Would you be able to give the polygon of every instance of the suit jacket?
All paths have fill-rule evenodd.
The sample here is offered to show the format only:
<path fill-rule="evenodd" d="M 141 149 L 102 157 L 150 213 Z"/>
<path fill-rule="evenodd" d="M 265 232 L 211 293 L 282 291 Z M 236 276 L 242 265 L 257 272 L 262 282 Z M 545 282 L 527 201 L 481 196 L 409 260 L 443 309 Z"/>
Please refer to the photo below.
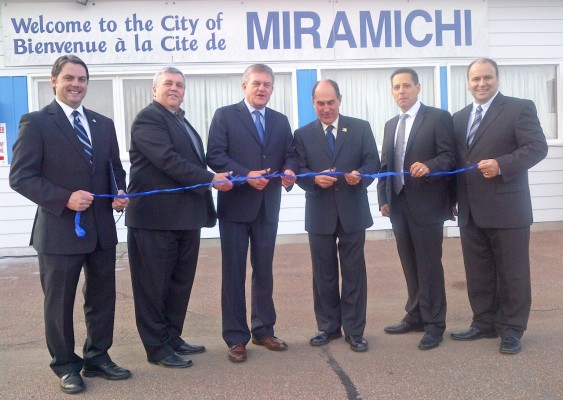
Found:
<path fill-rule="evenodd" d="M 413 163 L 417 161 L 424 163 L 429 169 L 431 173 L 454 170 L 455 162 L 453 132 L 453 123 L 451 115 L 446 111 L 421 104 L 420 108 L 415 118 L 407 143 L 404 160 L 403 169 L 408 171 Z M 448 178 L 444 175 L 414 179 L 409 175 L 404 175 L 404 190 L 410 212 L 415 222 L 420 225 L 426 225 L 442 222 L 451 216 L 447 184 Z M 399 120 L 398 115 L 385 123 L 382 153 L 382 161 L 381 172 L 394 172 L 394 153 L 396 128 Z M 392 205 L 393 177 L 383 177 L 378 180 L 378 199 L 380 208 L 386 204 Z"/>
<path fill-rule="evenodd" d="M 251 115 L 245 103 L 241 102 L 220 108 L 216 111 L 211 123 L 208 140 L 207 159 L 209 166 L 216 172 L 232 171 L 234 176 L 246 176 L 250 171 L 270 169 L 271 173 L 282 173 L 288 168 L 296 173 L 297 165 L 290 125 L 286 116 L 269 108 L 265 108 L 265 133 L 263 145 L 260 139 Z M 261 191 L 255 189 L 247 184 L 235 185 L 232 190 L 218 193 L 218 218 L 233 222 L 249 222 L 255 219 L 264 201 L 266 216 L 268 221 L 276 223 L 279 219 L 279 212 L 281 200 L 281 179 L 275 178 L 270 180 L 267 186 Z"/>
<path fill-rule="evenodd" d="M 328 146 L 321 122 L 316 120 L 295 131 L 295 142 L 300 164 L 299 173 L 319 172 L 332 168 L 341 172 L 349 172 L 356 170 L 364 174 L 374 174 L 378 172 L 380 167 L 380 160 L 373 134 L 369 122 L 341 115 L 339 119 L 335 153 L 333 158 Z M 367 188 L 374 180 L 369 178 L 362 178 L 360 184 L 352 186 L 347 184 L 344 178 L 341 174 L 337 182 L 330 188 L 324 189 L 314 184 L 314 178 L 299 178 L 297 182 L 300 187 L 306 191 L 305 229 L 310 233 L 321 234 L 329 234 L 334 233 L 339 219 L 345 232 L 355 232 L 366 229 L 373 224 L 367 194 Z"/>
<path fill-rule="evenodd" d="M 160 103 L 155 101 L 140 111 L 133 122 L 131 130 L 131 145 L 129 150 L 131 165 L 128 192 L 132 194 L 146 191 L 184 187 L 212 182 L 214 174 L 208 170 L 204 159 L 199 158 L 198 151 L 181 121 Z M 128 227 L 158 230 L 192 230 L 214 226 L 216 222 L 216 214 L 209 185 L 195 189 L 130 198 L 125 222 Z M 198 138 L 199 154 L 204 154 L 203 145 L 195 129 L 189 125 Z"/>
<path fill-rule="evenodd" d="M 90 164 L 72 126 L 58 103 L 54 101 L 39 111 L 23 115 L 20 121 L 19 136 L 13 147 L 13 155 L 9 180 L 12 188 L 38 205 L 32 232 L 31 243 L 38 252 L 54 254 L 84 254 L 92 252 L 98 243 L 105 249 L 117 245 L 117 237 L 110 198 L 95 198 L 92 205 L 81 213 L 81 226 L 86 230 L 86 236 L 80 239 L 76 234 L 74 228 L 75 212 L 65 207 L 73 191 L 82 190 L 97 194 L 115 193 L 115 183 L 119 189 L 125 190 L 125 174 L 120 161 L 115 128 L 112 120 L 92 111 L 83 109 L 90 128 L 93 153 L 93 165 Z M 109 170 L 111 165 L 113 175 Z"/>
<path fill-rule="evenodd" d="M 496 159 L 502 174 L 490 179 L 485 179 L 480 171 L 476 169 L 457 175 L 457 194 L 459 221 L 459 226 L 466 227 L 470 211 L 475 224 L 482 228 L 512 228 L 529 226 L 533 220 L 527 170 L 547 156 L 548 146 L 537 116 L 535 105 L 532 101 L 508 97 L 498 93 L 486 113 L 469 148 L 466 143 L 469 117 L 472 109 L 471 104 L 453 115 L 457 163 L 458 169 L 474 165 L 484 159 Z"/>

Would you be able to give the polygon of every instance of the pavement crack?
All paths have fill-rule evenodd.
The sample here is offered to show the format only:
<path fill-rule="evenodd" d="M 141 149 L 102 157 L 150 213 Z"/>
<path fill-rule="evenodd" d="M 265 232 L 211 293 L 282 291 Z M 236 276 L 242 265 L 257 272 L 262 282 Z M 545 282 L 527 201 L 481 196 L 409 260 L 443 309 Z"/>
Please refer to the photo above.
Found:
<path fill-rule="evenodd" d="M 327 362 L 338 377 L 346 391 L 347 397 L 348 400 L 360 400 L 362 399 L 357 389 L 348 374 L 344 371 L 340 365 L 330 352 L 327 346 L 323 346 L 322 349 L 327 358 Z"/>

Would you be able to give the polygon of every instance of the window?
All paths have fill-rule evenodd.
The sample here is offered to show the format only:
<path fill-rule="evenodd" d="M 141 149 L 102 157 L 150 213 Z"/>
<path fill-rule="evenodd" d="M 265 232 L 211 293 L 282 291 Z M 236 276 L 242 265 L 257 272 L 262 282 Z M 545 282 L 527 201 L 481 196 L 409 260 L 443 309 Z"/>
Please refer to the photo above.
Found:
<path fill-rule="evenodd" d="M 536 106 L 540 122 L 547 139 L 557 139 L 557 69 L 555 65 L 499 65 L 499 89 L 504 95 L 533 100 Z M 463 108 L 474 100 L 467 88 L 467 66 L 452 66 L 450 74 L 451 90 L 451 111 L 455 112 Z"/>
<path fill-rule="evenodd" d="M 381 149 L 383 138 L 383 129 L 386 121 L 398 114 L 398 107 L 392 96 L 390 76 L 396 68 L 385 68 L 325 70 L 321 71 L 322 79 L 332 79 L 338 83 L 342 96 L 342 103 L 340 108 L 341 114 L 368 120 L 375 136 L 378 148 Z M 418 73 L 421 87 L 419 100 L 426 105 L 435 106 L 434 79 L 434 67 L 417 67 L 413 69 Z"/>

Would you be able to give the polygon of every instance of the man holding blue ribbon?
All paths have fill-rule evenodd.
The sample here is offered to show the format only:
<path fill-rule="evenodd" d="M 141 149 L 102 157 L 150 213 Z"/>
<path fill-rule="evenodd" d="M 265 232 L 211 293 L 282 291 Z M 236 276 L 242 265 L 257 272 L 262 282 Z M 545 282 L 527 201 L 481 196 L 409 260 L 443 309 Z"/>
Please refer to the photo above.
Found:
<path fill-rule="evenodd" d="M 247 177 L 246 183 L 236 184 L 232 191 L 218 193 L 218 211 L 222 256 L 222 322 L 223 338 L 229 348 L 228 359 L 233 362 L 244 362 L 247 358 L 246 345 L 252 337 L 252 343 L 274 351 L 286 350 L 288 345 L 274 334 L 276 316 L 273 298 L 273 275 L 272 268 L 279 216 L 282 186 L 287 190 L 291 189 L 295 179 L 296 161 L 290 125 L 285 115 L 266 107 L 274 88 L 274 73 L 268 65 L 255 64 L 248 67 L 244 73 L 242 87 L 245 94 L 244 100 L 239 103 L 220 108 L 216 111 L 210 126 L 207 159 L 210 167 L 216 171 L 231 171 L 236 176 Z M 251 265 L 253 269 L 252 280 L 251 329 L 247 323 L 245 292 L 246 263 L 249 245 Z M 281 179 L 268 179 L 267 174 L 277 172 L 285 174 Z"/>
<path fill-rule="evenodd" d="M 126 216 L 126 224 L 128 228 L 128 247 L 137 327 L 146 352 L 148 361 L 166 368 L 186 368 L 192 366 L 192 361 L 183 357 L 204 352 L 205 346 L 189 344 L 181 337 L 198 260 L 201 228 L 215 226 L 216 214 L 209 182 L 218 190 L 229 190 L 232 186 L 225 173 L 214 174 L 207 170 L 201 138 L 185 117 L 181 107 L 186 89 L 186 79 L 181 71 L 173 67 L 164 67 L 156 73 L 153 82 L 153 102 L 138 113 L 131 127 L 131 145 L 130 149 L 131 175 L 128 189 L 130 193 L 139 193 L 159 189 L 184 187 L 205 184 L 194 189 L 132 198 Z"/>
<path fill-rule="evenodd" d="M 352 351 L 361 352 L 368 350 L 368 341 L 363 337 L 366 321 L 367 299 L 367 278 L 364 252 L 365 230 L 373 224 L 367 194 L 367 187 L 373 182 L 373 178 L 362 178 L 361 174 L 374 174 L 379 171 L 380 161 L 373 133 L 367 121 L 340 115 L 339 110 L 342 97 L 337 83 L 331 80 L 321 80 L 314 85 L 312 96 L 313 103 L 318 119 L 295 131 L 296 150 L 299 157 L 299 174 L 326 172 L 324 174 L 298 179 L 298 185 L 306 191 L 305 228 L 308 234 L 312 260 L 314 307 L 318 331 L 310 340 L 311 346 L 322 346 L 341 336 L 344 328 L 345 338 Z M 339 284 L 339 258 L 342 281 L 342 293 Z M 341 176 L 330 175 L 332 171 L 344 172 Z"/>
<path fill-rule="evenodd" d="M 417 72 L 410 68 L 399 68 L 391 74 L 391 93 L 399 108 L 399 114 L 385 123 L 382 151 L 382 173 L 394 172 L 394 175 L 380 177 L 378 183 L 378 201 L 382 216 L 390 218 L 402 267 L 406 280 L 408 296 L 405 307 L 406 314 L 398 324 L 385 327 L 384 331 L 389 334 L 403 334 L 414 331 L 425 332 L 417 347 L 422 350 L 427 350 L 440 346 L 445 329 L 446 307 L 446 297 L 442 259 L 443 229 L 444 221 L 453 217 L 451 212 L 447 179 L 445 175 L 433 176 L 429 174 L 451 171 L 455 164 L 452 117 L 449 112 L 422 104 L 418 97 L 421 89 Z"/>
<path fill-rule="evenodd" d="M 463 341 L 501 337 L 499 352 L 505 354 L 518 354 L 521 350 L 521 339 L 526 329 L 531 307 L 530 257 L 529 253 L 530 229 L 533 219 L 528 177 L 528 170 L 547 156 L 548 146 L 537 115 L 536 107 L 532 101 L 505 96 L 499 91 L 499 73 L 497 64 L 493 59 L 481 58 L 472 62 L 467 69 L 467 87 L 474 98 L 474 102 L 453 115 L 456 152 L 458 169 L 477 164 L 476 169 L 457 175 L 457 195 L 459 222 L 469 301 L 473 312 L 473 318 L 469 329 L 451 333 L 453 339 Z"/>
<path fill-rule="evenodd" d="M 76 56 L 66 55 L 58 58 L 52 68 L 50 82 L 56 97 L 52 103 L 39 111 L 23 115 L 20 122 L 19 135 L 14 147 L 10 176 L 11 187 L 38 205 L 32 232 L 31 243 L 38 253 L 41 284 L 44 294 L 44 312 L 46 341 L 52 358 L 51 368 L 60 379 L 61 390 L 66 393 L 79 393 L 86 389 L 80 371 L 87 377 L 100 376 L 110 380 L 128 379 L 132 373 L 114 364 L 107 352 L 112 344 L 116 296 L 115 287 L 115 269 L 117 237 L 112 210 L 122 211 L 127 205 L 129 199 L 93 198 L 93 193 L 125 193 L 125 172 L 122 168 L 114 124 L 112 120 L 83 107 L 82 102 L 88 90 L 89 73 L 86 64 Z M 73 309 L 77 285 L 83 269 L 85 280 L 83 291 L 87 335 L 83 350 L 83 359 L 74 353 Z M 87 233 L 83 238 L 75 233 L 74 224 L 76 213 L 81 212 L 81 224 Z"/>

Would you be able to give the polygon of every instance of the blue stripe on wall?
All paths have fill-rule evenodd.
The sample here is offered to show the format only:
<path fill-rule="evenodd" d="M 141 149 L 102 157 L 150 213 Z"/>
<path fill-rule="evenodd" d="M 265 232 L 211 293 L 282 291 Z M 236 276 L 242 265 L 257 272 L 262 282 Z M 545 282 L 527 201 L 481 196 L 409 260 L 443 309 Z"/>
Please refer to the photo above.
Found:
<path fill-rule="evenodd" d="M 448 82 L 447 79 L 447 68 L 445 67 L 440 67 L 440 77 L 441 99 L 441 108 L 444 110 L 448 110 L 448 99 L 447 94 L 448 96 L 447 89 Z"/>
<path fill-rule="evenodd" d="M 311 95 L 313 87 L 317 80 L 317 74 L 316 70 L 296 70 L 297 86 L 298 116 L 298 121 L 299 127 L 301 127 L 316 119 L 317 117 L 312 104 L 312 97 Z"/>
<path fill-rule="evenodd" d="M 11 161 L 12 147 L 18 135 L 18 128 L 20 117 L 24 114 L 28 112 L 28 102 L 27 81 L 26 77 L 20 76 L 12 77 L 0 77 L 0 94 L 0 122 L 6 123 L 7 142 L 8 154 L 8 163 Z"/>

